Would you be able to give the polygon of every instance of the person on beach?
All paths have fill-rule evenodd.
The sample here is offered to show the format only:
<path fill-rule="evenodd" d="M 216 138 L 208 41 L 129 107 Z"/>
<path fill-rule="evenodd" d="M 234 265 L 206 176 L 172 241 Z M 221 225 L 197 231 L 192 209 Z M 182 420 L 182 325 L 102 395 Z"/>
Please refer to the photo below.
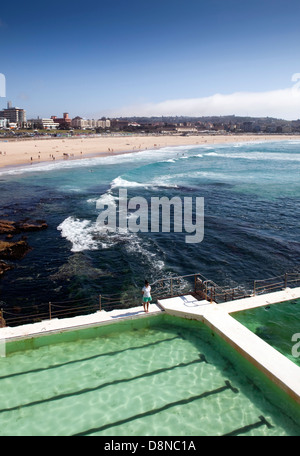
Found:
<path fill-rule="evenodd" d="M 142 290 L 143 298 L 143 304 L 144 310 L 145 312 L 149 312 L 149 302 L 152 300 L 151 295 L 151 287 L 148 281 L 146 280 L 145 279 L 145 284 Z"/>

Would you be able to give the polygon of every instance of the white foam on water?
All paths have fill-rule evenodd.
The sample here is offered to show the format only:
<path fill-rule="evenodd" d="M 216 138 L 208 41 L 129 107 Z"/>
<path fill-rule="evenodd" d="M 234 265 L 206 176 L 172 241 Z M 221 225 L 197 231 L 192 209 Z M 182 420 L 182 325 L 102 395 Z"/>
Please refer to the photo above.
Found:
<path fill-rule="evenodd" d="M 233 159 L 259 160 L 287 161 L 300 161 L 300 154 L 285 154 L 287 153 L 257 152 L 249 151 L 249 153 L 223 153 L 211 152 L 204 155 L 208 156 L 212 156 Z"/>
<path fill-rule="evenodd" d="M 95 222 L 87 220 L 81 220 L 72 216 L 68 216 L 57 228 L 61 232 L 61 236 L 66 239 L 72 244 L 71 249 L 72 252 L 80 252 L 92 250 L 107 249 L 121 243 L 129 254 L 138 255 L 142 257 L 144 262 L 149 264 L 149 268 L 157 272 L 163 269 L 165 264 L 158 254 L 153 252 L 149 240 L 144 236 L 140 236 L 136 233 L 133 233 L 126 229 L 116 228 L 116 231 L 110 231 L 104 226 L 100 226 Z"/>
<path fill-rule="evenodd" d="M 93 239 L 94 230 L 93 226 L 89 220 L 80 220 L 71 216 L 70 216 L 62 222 L 57 228 L 57 230 L 61 231 L 61 236 L 65 238 L 72 243 L 71 252 L 78 252 L 86 250 L 97 250 L 98 246 L 97 242 Z"/>
<path fill-rule="evenodd" d="M 119 176 L 113 180 L 111 184 L 111 188 L 122 187 L 141 187 L 145 188 L 145 184 L 144 183 L 140 183 L 133 181 L 129 181 L 125 179 L 124 179 L 120 176 Z"/>
<path fill-rule="evenodd" d="M 171 159 L 163 160 L 162 163 L 175 163 L 176 161 L 176 159 L 172 158 Z"/>
<path fill-rule="evenodd" d="M 145 238 L 141 236 L 136 235 L 131 238 L 130 242 L 126 244 L 126 251 L 133 254 L 138 255 L 142 258 L 145 264 L 149 263 L 149 268 L 154 274 L 164 269 L 165 264 L 163 260 L 161 260 L 160 256 L 158 257 L 157 253 L 153 252 L 150 243 Z"/>
<path fill-rule="evenodd" d="M 208 156 L 225 156 L 223 154 L 219 154 L 215 152 L 210 152 L 203 155 Z"/>
<path fill-rule="evenodd" d="M 300 140 L 289 140 L 288 143 L 290 145 L 296 145 L 300 146 Z"/>
<path fill-rule="evenodd" d="M 175 188 L 179 187 L 175 184 L 169 182 L 169 180 L 174 176 L 166 175 L 165 176 L 161 176 L 152 182 L 151 184 L 147 183 L 142 183 L 133 181 L 129 181 L 119 176 L 112 181 L 111 185 L 111 189 L 120 188 L 135 188 L 139 187 L 145 189 L 162 187 Z"/>
<path fill-rule="evenodd" d="M 112 195 L 110 191 L 109 191 L 105 193 L 98 198 L 97 199 L 93 199 L 93 202 L 96 202 L 96 207 L 99 208 L 99 205 L 104 206 L 109 206 L 115 208 L 117 207 L 117 203 L 116 202 L 119 198 L 113 195 Z"/>

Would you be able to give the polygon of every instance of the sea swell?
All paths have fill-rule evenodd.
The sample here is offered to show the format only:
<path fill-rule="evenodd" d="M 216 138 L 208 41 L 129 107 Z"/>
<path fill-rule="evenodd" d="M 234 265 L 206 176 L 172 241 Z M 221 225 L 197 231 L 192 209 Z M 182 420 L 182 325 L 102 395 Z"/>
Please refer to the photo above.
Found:
<path fill-rule="evenodd" d="M 299 262 L 299 226 L 298 219 L 300 195 L 299 174 L 299 142 L 202 145 L 191 147 L 172 147 L 120 155 L 34 165 L 13 170 L 11 175 L 5 175 L 8 170 L 1 170 L 1 209 L 3 217 L 46 219 L 49 227 L 46 232 L 29 234 L 29 242 L 34 249 L 2 279 L 1 300 L 11 306 L 53 301 L 61 301 L 74 296 L 88 297 L 92 293 L 114 292 L 116 279 L 122 293 L 143 282 L 144 278 L 154 281 L 161 277 L 199 272 L 218 283 L 226 281 L 247 288 L 256 279 L 279 275 L 294 268 Z M 128 198 L 141 197 L 150 204 L 152 197 L 204 197 L 205 204 L 203 241 L 195 245 L 186 245 L 184 233 L 138 232 L 117 228 L 113 231 L 96 224 L 100 211 L 110 207 L 117 212 L 121 190 Z M 70 277 L 54 286 L 49 277 L 61 277 Z M 80 271 L 81 264 L 85 267 L 88 271 Z M 107 271 L 107 275 L 101 275 L 99 271 Z"/>

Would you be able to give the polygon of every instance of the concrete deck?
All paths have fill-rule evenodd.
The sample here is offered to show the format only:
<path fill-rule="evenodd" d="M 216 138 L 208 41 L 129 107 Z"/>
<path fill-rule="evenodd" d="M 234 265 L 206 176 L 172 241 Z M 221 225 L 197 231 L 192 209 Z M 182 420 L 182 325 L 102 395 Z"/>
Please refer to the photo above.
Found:
<path fill-rule="evenodd" d="M 126 319 L 141 318 L 161 313 L 162 309 L 155 304 L 149 304 L 149 313 L 145 313 L 142 306 L 125 309 L 117 309 L 107 312 L 103 310 L 87 315 L 60 319 L 56 318 L 36 323 L 22 325 L 14 327 L 8 327 L 0 328 L 0 343 L 21 339 L 35 337 L 47 334 L 95 326 L 102 324 L 109 324 Z"/>
<path fill-rule="evenodd" d="M 286 301 L 296 299 L 300 297 L 300 287 L 295 288 L 287 288 L 283 290 L 262 295 L 255 296 L 237 300 L 221 304 L 222 308 L 229 313 L 233 313 L 234 312 L 272 304 Z"/>
<path fill-rule="evenodd" d="M 196 319 L 202 321 L 218 334 L 254 365 L 263 372 L 278 386 L 285 391 L 300 405 L 300 367 L 291 361 L 249 330 L 244 326 L 229 315 L 230 313 L 252 308 L 282 302 L 300 297 L 300 286 L 299 288 L 289 289 L 273 293 L 247 298 L 222 304 L 211 304 L 206 301 L 197 301 L 190 295 L 182 297 L 171 298 L 158 301 L 158 304 L 168 313 L 173 315 L 191 319 Z"/>

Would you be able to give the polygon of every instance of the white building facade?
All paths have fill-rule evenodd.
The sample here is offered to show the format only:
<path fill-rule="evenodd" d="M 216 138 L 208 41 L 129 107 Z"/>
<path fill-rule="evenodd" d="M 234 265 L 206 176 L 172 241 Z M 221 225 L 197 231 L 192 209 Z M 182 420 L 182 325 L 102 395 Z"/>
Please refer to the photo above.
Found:
<path fill-rule="evenodd" d="M 72 127 L 76 129 L 84 129 L 101 128 L 105 129 L 110 127 L 111 124 L 109 119 L 105 119 L 101 120 L 101 119 L 97 120 L 93 119 L 84 119 L 78 116 L 74 118 L 73 117 L 71 124 Z"/>

